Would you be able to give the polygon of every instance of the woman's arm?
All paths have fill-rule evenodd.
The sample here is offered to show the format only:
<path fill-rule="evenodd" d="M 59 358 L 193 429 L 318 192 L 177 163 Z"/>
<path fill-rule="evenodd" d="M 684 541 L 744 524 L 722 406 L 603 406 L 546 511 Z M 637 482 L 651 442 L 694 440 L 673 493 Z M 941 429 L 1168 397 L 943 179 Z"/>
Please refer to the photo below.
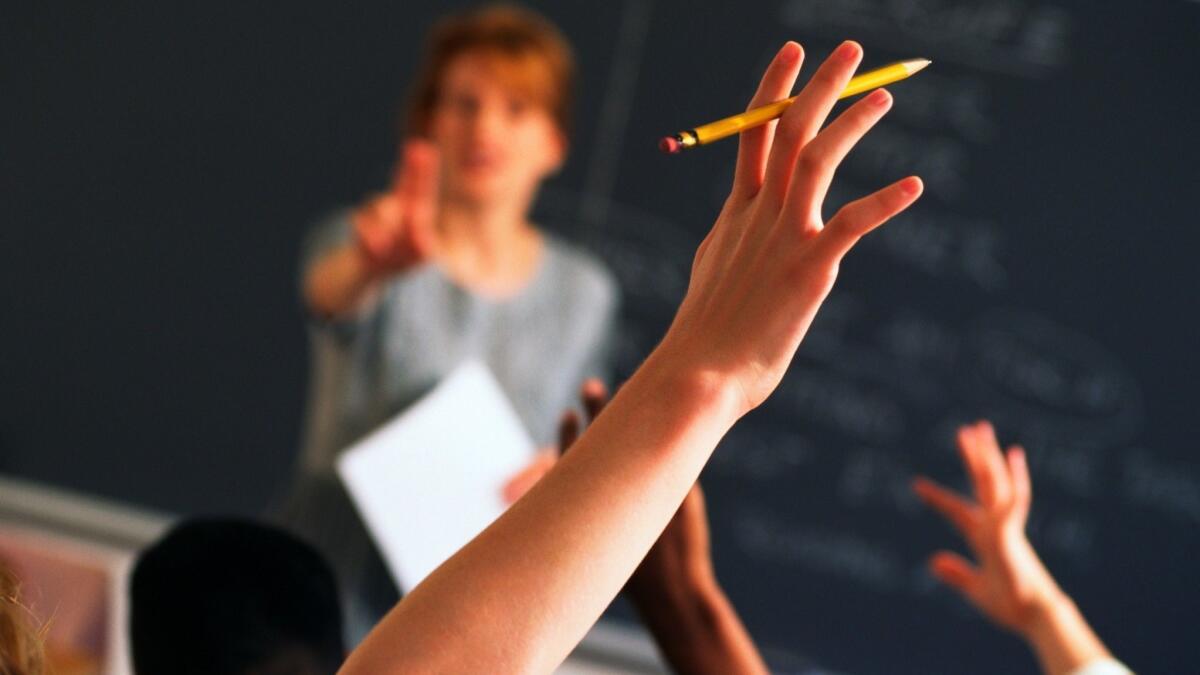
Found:
<path fill-rule="evenodd" d="M 494 523 L 440 567 L 394 608 L 349 658 L 344 673 L 457 672 L 549 672 L 563 660 L 629 578 L 680 505 L 720 438 L 741 415 L 762 402 L 778 383 L 835 277 L 840 260 L 860 237 L 915 201 L 921 192 L 920 180 L 908 178 L 844 207 L 828 224 L 822 223 L 820 207 L 836 167 L 849 150 L 890 107 L 886 91 L 864 97 L 823 130 L 821 126 L 862 57 L 860 46 L 846 42 L 826 61 L 775 128 L 761 127 L 742 134 L 732 194 L 697 253 L 687 294 L 665 338 L 557 466 Z M 752 106 L 783 98 L 789 92 L 800 67 L 800 46 L 789 42 L 768 68 Z"/>

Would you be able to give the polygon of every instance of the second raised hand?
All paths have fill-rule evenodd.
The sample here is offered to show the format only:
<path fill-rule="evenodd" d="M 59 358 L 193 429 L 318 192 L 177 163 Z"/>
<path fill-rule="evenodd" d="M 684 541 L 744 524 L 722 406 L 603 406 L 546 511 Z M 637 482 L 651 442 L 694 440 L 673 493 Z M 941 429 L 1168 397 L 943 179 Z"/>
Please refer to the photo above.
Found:
<path fill-rule="evenodd" d="M 1086 672 L 1129 673 L 1128 669 L 1116 662 L 1070 598 L 1060 588 L 1042 562 L 1024 532 L 1033 494 L 1024 451 L 1015 445 L 1002 453 L 991 424 L 982 421 L 960 428 L 956 440 L 974 492 L 974 500 L 920 477 L 913 485 L 918 495 L 960 532 L 974 556 L 974 563 L 950 551 L 939 551 L 930 560 L 932 574 L 961 594 L 989 619 L 1021 636 L 1030 645 L 1046 675 L 1072 674 L 1090 664 L 1098 669 Z"/>
<path fill-rule="evenodd" d="M 933 575 L 955 589 L 993 621 L 1021 634 L 1028 633 L 1031 625 L 1048 606 L 1059 599 L 1060 591 L 1026 537 L 1025 527 L 1031 501 L 1030 480 L 1023 450 L 1015 446 L 1002 454 L 991 424 L 981 421 L 961 428 L 956 439 L 975 495 L 974 501 L 923 477 L 916 480 L 914 488 L 919 497 L 948 521 L 963 537 L 975 558 L 975 564 L 952 552 L 940 551 L 931 558 L 930 564 Z"/>

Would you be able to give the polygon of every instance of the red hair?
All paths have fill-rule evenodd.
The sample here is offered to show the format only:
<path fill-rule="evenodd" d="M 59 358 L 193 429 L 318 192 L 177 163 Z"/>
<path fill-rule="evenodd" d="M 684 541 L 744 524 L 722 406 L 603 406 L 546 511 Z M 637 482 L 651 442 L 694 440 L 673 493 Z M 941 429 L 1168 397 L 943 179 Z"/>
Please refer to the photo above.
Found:
<path fill-rule="evenodd" d="M 406 126 L 409 135 L 427 136 L 433 111 L 440 98 L 442 79 L 447 66 L 456 58 L 467 53 L 485 55 L 498 78 L 548 111 L 560 132 L 567 137 L 571 129 L 575 80 L 575 63 L 569 44 L 559 30 L 547 20 L 534 12 L 513 5 L 495 4 L 447 17 L 439 21 L 431 32 L 410 98 Z"/>

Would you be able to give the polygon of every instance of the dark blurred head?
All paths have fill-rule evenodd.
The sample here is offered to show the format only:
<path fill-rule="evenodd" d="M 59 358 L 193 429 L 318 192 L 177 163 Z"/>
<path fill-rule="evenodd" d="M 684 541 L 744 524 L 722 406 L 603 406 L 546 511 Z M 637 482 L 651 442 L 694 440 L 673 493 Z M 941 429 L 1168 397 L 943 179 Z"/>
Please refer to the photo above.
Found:
<path fill-rule="evenodd" d="M 173 528 L 165 537 L 140 555 L 131 580 L 130 635 L 135 673 L 139 675 L 305 675 L 336 672 L 345 657 L 337 587 L 330 567 L 312 547 L 277 529 L 241 520 L 189 520 Z"/>

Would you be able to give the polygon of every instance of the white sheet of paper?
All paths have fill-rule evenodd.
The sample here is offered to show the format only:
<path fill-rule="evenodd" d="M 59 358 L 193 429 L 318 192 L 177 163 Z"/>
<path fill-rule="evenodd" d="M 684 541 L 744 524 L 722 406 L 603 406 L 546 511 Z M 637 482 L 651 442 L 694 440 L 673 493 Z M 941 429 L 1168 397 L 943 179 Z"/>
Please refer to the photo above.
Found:
<path fill-rule="evenodd" d="M 406 593 L 506 510 L 501 493 L 503 485 L 534 458 L 535 446 L 491 372 L 481 363 L 469 361 L 456 369 L 429 394 L 343 453 L 337 463 L 338 472 L 399 588 Z"/>

